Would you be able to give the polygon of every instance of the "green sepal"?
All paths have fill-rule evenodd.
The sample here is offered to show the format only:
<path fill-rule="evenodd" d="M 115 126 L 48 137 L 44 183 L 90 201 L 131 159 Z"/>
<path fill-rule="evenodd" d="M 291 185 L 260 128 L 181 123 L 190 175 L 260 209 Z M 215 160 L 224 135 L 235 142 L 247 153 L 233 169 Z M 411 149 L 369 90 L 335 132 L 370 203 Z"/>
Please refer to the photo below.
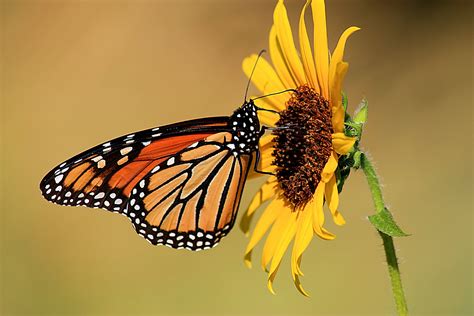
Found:
<path fill-rule="evenodd" d="M 409 234 L 404 233 L 401 229 L 396 223 L 392 215 L 387 208 L 383 208 L 385 209 L 376 214 L 368 216 L 370 222 L 374 225 L 376 229 L 390 236 L 395 237 L 402 237 L 409 236 Z"/>
<path fill-rule="evenodd" d="M 366 123 L 368 114 L 368 103 L 366 99 L 362 99 L 362 100 L 354 114 L 353 119 L 353 120 L 355 123 L 364 124 Z"/>
<path fill-rule="evenodd" d="M 358 123 L 350 122 L 351 121 L 347 121 L 343 124 L 345 124 L 345 128 L 344 133 L 346 136 L 353 137 L 357 137 L 359 140 L 362 132 L 362 124 Z"/>
<path fill-rule="evenodd" d="M 348 177 L 350 173 L 353 162 L 352 156 L 349 154 L 350 155 L 339 156 L 338 166 L 335 172 L 336 174 L 336 182 L 339 194 L 342 191 L 345 181 Z"/>
<path fill-rule="evenodd" d="M 342 92 L 342 105 L 345 111 L 347 111 L 348 102 L 348 98 L 346 93 L 344 92 Z"/>
<path fill-rule="evenodd" d="M 359 169 L 361 166 L 361 160 L 362 152 L 358 150 L 356 152 L 355 150 L 352 156 L 353 162 L 352 168 L 353 167 L 355 169 Z"/>

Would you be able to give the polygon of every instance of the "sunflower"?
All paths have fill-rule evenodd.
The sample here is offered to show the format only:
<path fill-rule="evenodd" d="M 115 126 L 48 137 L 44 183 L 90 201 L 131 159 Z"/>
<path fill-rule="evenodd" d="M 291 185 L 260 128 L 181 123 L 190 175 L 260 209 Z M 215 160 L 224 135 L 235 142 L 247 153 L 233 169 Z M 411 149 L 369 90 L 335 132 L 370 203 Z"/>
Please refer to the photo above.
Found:
<path fill-rule="evenodd" d="M 273 17 L 274 23 L 269 34 L 269 51 L 273 66 L 263 58 L 256 63 L 258 56 L 254 54 L 243 61 L 243 71 L 249 78 L 255 63 L 256 67 L 252 79 L 253 84 L 265 95 L 292 88 L 292 93 L 280 94 L 256 100 L 258 106 L 270 110 L 277 111 L 279 115 L 269 111 L 259 111 L 259 117 L 263 125 L 274 127 L 274 133 L 261 137 L 259 169 L 273 173 L 262 186 L 251 202 L 241 222 L 241 229 L 248 235 L 251 220 L 257 209 L 266 201 L 271 200 L 259 219 L 252 234 L 245 253 L 245 262 L 250 268 L 252 251 L 269 230 L 268 235 L 264 244 L 261 265 L 268 273 L 268 288 L 273 293 L 273 282 L 283 257 L 292 241 L 291 266 L 292 277 L 297 288 L 304 295 L 308 295 L 301 285 L 299 277 L 303 275 L 300 267 L 302 255 L 315 235 L 325 240 L 332 240 L 336 236 L 324 228 L 325 215 L 322 206 L 327 205 L 335 224 L 343 225 L 345 221 L 338 209 L 339 199 L 336 173 L 339 157 L 348 153 L 355 143 L 355 139 L 344 134 L 345 110 L 342 103 L 342 84 L 349 65 L 342 60 L 346 41 L 359 28 L 351 27 L 344 31 L 331 55 L 328 49 L 326 25 L 325 4 L 323 0 L 307 1 L 301 12 L 299 22 L 299 52 L 295 46 L 284 2 L 280 0 L 276 6 Z M 311 7 L 314 27 L 314 49 L 311 48 L 305 21 L 305 11 Z"/>

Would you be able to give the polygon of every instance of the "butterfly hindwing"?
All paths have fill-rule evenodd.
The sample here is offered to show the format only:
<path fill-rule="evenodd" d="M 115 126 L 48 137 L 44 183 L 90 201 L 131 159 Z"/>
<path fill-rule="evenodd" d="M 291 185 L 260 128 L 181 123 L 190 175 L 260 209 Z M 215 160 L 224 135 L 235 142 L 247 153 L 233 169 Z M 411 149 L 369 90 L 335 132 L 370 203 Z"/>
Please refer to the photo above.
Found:
<path fill-rule="evenodd" d="M 138 234 L 144 237 L 153 244 L 162 244 L 175 248 L 186 248 L 192 250 L 208 249 L 216 245 L 231 229 L 235 220 L 242 192 L 251 161 L 251 155 L 236 155 L 229 147 L 231 134 L 226 132 L 213 135 L 192 145 L 158 165 L 132 189 L 132 193 L 129 200 L 128 215 L 134 224 Z"/>

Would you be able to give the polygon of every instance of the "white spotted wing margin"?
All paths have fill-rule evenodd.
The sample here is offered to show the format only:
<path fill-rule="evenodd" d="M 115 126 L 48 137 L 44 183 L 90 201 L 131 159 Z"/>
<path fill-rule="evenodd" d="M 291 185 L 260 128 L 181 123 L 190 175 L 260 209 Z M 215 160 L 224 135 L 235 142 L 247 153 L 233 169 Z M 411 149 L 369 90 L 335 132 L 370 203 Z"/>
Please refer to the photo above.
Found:
<path fill-rule="evenodd" d="M 126 166 L 135 159 L 139 152 L 151 142 L 147 140 L 141 140 L 133 134 L 121 138 L 101 144 L 86 151 L 70 159 L 51 170 L 42 180 L 40 184 L 40 189 L 45 199 L 56 204 L 71 206 L 86 206 L 92 208 L 101 208 L 109 210 L 113 212 L 122 212 L 126 205 L 127 198 L 122 191 L 109 185 L 110 180 L 118 170 Z"/>
<path fill-rule="evenodd" d="M 221 238 L 228 234 L 234 224 L 239 206 L 242 193 L 252 159 L 252 154 L 245 154 L 235 155 L 226 139 L 230 137 L 230 133 L 219 133 L 196 143 L 174 156 L 163 162 L 149 173 L 133 188 L 129 201 L 128 214 L 138 234 L 154 245 L 164 245 L 178 249 L 198 250 L 209 249 L 217 245 Z"/>

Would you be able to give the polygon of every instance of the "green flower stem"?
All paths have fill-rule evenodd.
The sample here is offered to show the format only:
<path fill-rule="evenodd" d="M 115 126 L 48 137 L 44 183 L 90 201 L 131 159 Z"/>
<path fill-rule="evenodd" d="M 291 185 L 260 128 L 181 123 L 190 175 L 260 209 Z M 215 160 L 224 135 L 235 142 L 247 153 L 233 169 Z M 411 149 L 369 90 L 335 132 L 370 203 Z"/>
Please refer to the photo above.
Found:
<path fill-rule="evenodd" d="M 395 249 L 393 239 L 392 237 L 380 231 L 379 232 L 382 239 L 387 261 L 390 279 L 391 279 L 392 289 L 397 309 L 398 315 L 408 315 L 408 310 L 403 288 Z M 366 155 L 362 153 L 361 158 L 361 166 L 366 176 L 375 206 L 376 212 L 379 213 L 383 211 L 389 211 L 385 206 L 382 194 L 380 183 L 374 168 L 371 162 Z"/>

